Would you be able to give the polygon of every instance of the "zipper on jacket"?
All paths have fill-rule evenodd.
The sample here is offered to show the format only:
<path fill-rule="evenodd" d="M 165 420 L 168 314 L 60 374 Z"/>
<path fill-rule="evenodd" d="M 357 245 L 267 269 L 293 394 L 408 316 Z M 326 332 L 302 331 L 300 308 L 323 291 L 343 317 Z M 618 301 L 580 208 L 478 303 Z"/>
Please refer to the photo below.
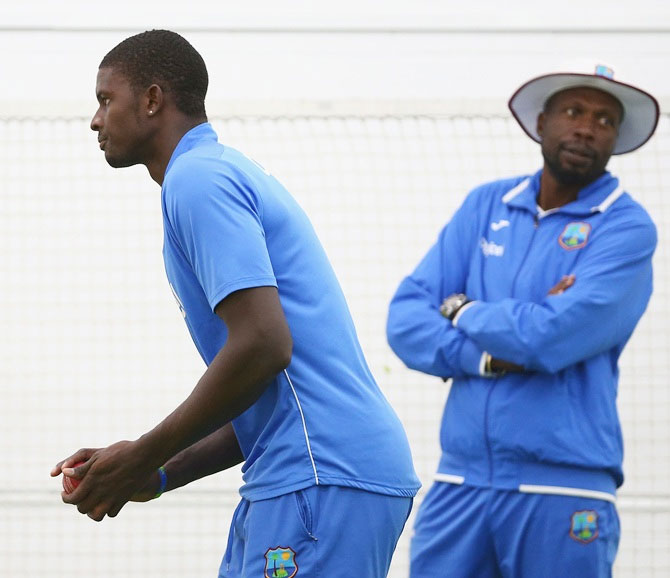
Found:
<path fill-rule="evenodd" d="M 521 272 L 524 267 L 533 244 L 537 229 L 539 228 L 539 224 L 540 220 L 537 210 L 533 215 L 533 230 L 527 246 L 525 254 L 517 271 L 514 277 L 512 285 L 511 297 L 515 296 L 517 282 Z"/>
<path fill-rule="evenodd" d="M 493 460 L 493 452 L 491 447 L 489 431 L 489 410 L 490 400 L 494 389 L 498 382 L 498 378 L 493 378 L 493 382 L 488 392 L 485 404 L 485 441 L 487 450 L 489 467 L 489 484 L 492 484 L 494 463 Z M 533 215 L 533 230 L 527 246 L 525 254 L 517 271 L 513 280 L 512 286 L 511 297 L 515 296 L 517 280 L 526 262 L 535 238 L 536 232 L 539 227 L 539 213 L 536 211 Z"/>
<path fill-rule="evenodd" d="M 497 378 L 493 378 L 491 385 L 487 394 L 485 405 L 485 415 L 484 413 L 485 425 L 484 429 L 485 435 L 485 439 L 488 461 L 488 482 L 491 486 L 493 475 L 493 454 L 490 441 L 489 430 L 489 406 L 492 393 L 497 383 Z"/>

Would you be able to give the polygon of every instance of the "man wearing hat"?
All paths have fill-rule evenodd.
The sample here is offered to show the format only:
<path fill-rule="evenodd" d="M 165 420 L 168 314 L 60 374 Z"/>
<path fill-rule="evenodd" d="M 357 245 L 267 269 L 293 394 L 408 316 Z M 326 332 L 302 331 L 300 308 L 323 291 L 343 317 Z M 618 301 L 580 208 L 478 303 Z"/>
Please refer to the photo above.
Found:
<path fill-rule="evenodd" d="M 392 348 L 408 367 L 452 381 L 440 431 L 442 454 L 434 480 L 417 516 L 411 547 L 411 578 L 418 578 L 610 576 L 620 534 L 615 502 L 616 490 L 622 483 L 622 439 L 616 404 L 619 356 L 645 309 L 652 291 L 652 256 L 657 242 L 655 226 L 647 213 L 606 168 L 610 155 L 631 152 L 644 144 L 654 132 L 660 114 L 656 100 L 646 92 L 614 80 L 610 69 L 598 67 L 595 74 L 550 74 L 528 81 L 510 98 L 510 109 L 526 133 L 541 144 L 544 166 L 535 174 L 496 181 L 473 189 L 413 273 L 402 281 L 390 305 L 386 335 Z"/>

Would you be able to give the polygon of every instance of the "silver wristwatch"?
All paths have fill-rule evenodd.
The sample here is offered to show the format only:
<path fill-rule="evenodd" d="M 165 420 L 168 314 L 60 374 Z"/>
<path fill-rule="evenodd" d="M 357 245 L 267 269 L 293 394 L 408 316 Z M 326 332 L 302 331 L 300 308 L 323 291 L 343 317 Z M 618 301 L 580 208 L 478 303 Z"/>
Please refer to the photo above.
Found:
<path fill-rule="evenodd" d="M 453 294 L 444 299 L 439 309 L 441 314 L 447 319 L 452 320 L 460 308 L 471 301 L 464 293 L 459 293 L 457 294 Z"/>

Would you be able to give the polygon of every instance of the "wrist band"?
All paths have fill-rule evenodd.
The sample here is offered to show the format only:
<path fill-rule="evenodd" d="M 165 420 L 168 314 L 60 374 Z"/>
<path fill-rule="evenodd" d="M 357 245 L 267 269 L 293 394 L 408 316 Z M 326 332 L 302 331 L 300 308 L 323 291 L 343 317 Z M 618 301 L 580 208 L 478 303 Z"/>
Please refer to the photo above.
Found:
<path fill-rule="evenodd" d="M 493 373 L 491 365 L 492 361 L 492 356 L 487 351 L 485 355 L 484 374 L 490 377 Z"/>
<path fill-rule="evenodd" d="M 507 372 L 503 369 L 499 369 L 497 370 L 492 367 L 493 358 L 492 355 L 485 351 L 484 371 L 484 375 L 488 377 L 500 377 L 502 376 Z"/>
<path fill-rule="evenodd" d="M 157 499 L 162 495 L 166 488 L 167 484 L 167 475 L 164 466 L 158 467 L 158 472 L 160 479 L 160 484 L 159 488 L 157 492 L 152 499 Z"/>

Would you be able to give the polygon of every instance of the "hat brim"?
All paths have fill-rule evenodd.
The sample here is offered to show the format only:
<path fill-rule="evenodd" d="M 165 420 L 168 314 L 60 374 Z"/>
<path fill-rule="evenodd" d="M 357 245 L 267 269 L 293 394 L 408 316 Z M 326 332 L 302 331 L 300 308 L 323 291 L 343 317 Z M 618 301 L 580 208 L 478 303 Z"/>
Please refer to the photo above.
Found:
<path fill-rule="evenodd" d="M 653 134 L 658 123 L 660 111 L 658 103 L 654 97 L 639 88 L 602 76 L 573 73 L 554 73 L 535 78 L 527 82 L 518 89 L 510 99 L 508 105 L 513 115 L 527 134 L 535 141 L 542 142 L 537 132 L 537 119 L 549 97 L 563 90 L 580 87 L 594 88 L 607 93 L 618 99 L 624 109 L 624 116 L 619 128 L 619 132 L 613 154 L 623 154 L 641 147 Z"/>

